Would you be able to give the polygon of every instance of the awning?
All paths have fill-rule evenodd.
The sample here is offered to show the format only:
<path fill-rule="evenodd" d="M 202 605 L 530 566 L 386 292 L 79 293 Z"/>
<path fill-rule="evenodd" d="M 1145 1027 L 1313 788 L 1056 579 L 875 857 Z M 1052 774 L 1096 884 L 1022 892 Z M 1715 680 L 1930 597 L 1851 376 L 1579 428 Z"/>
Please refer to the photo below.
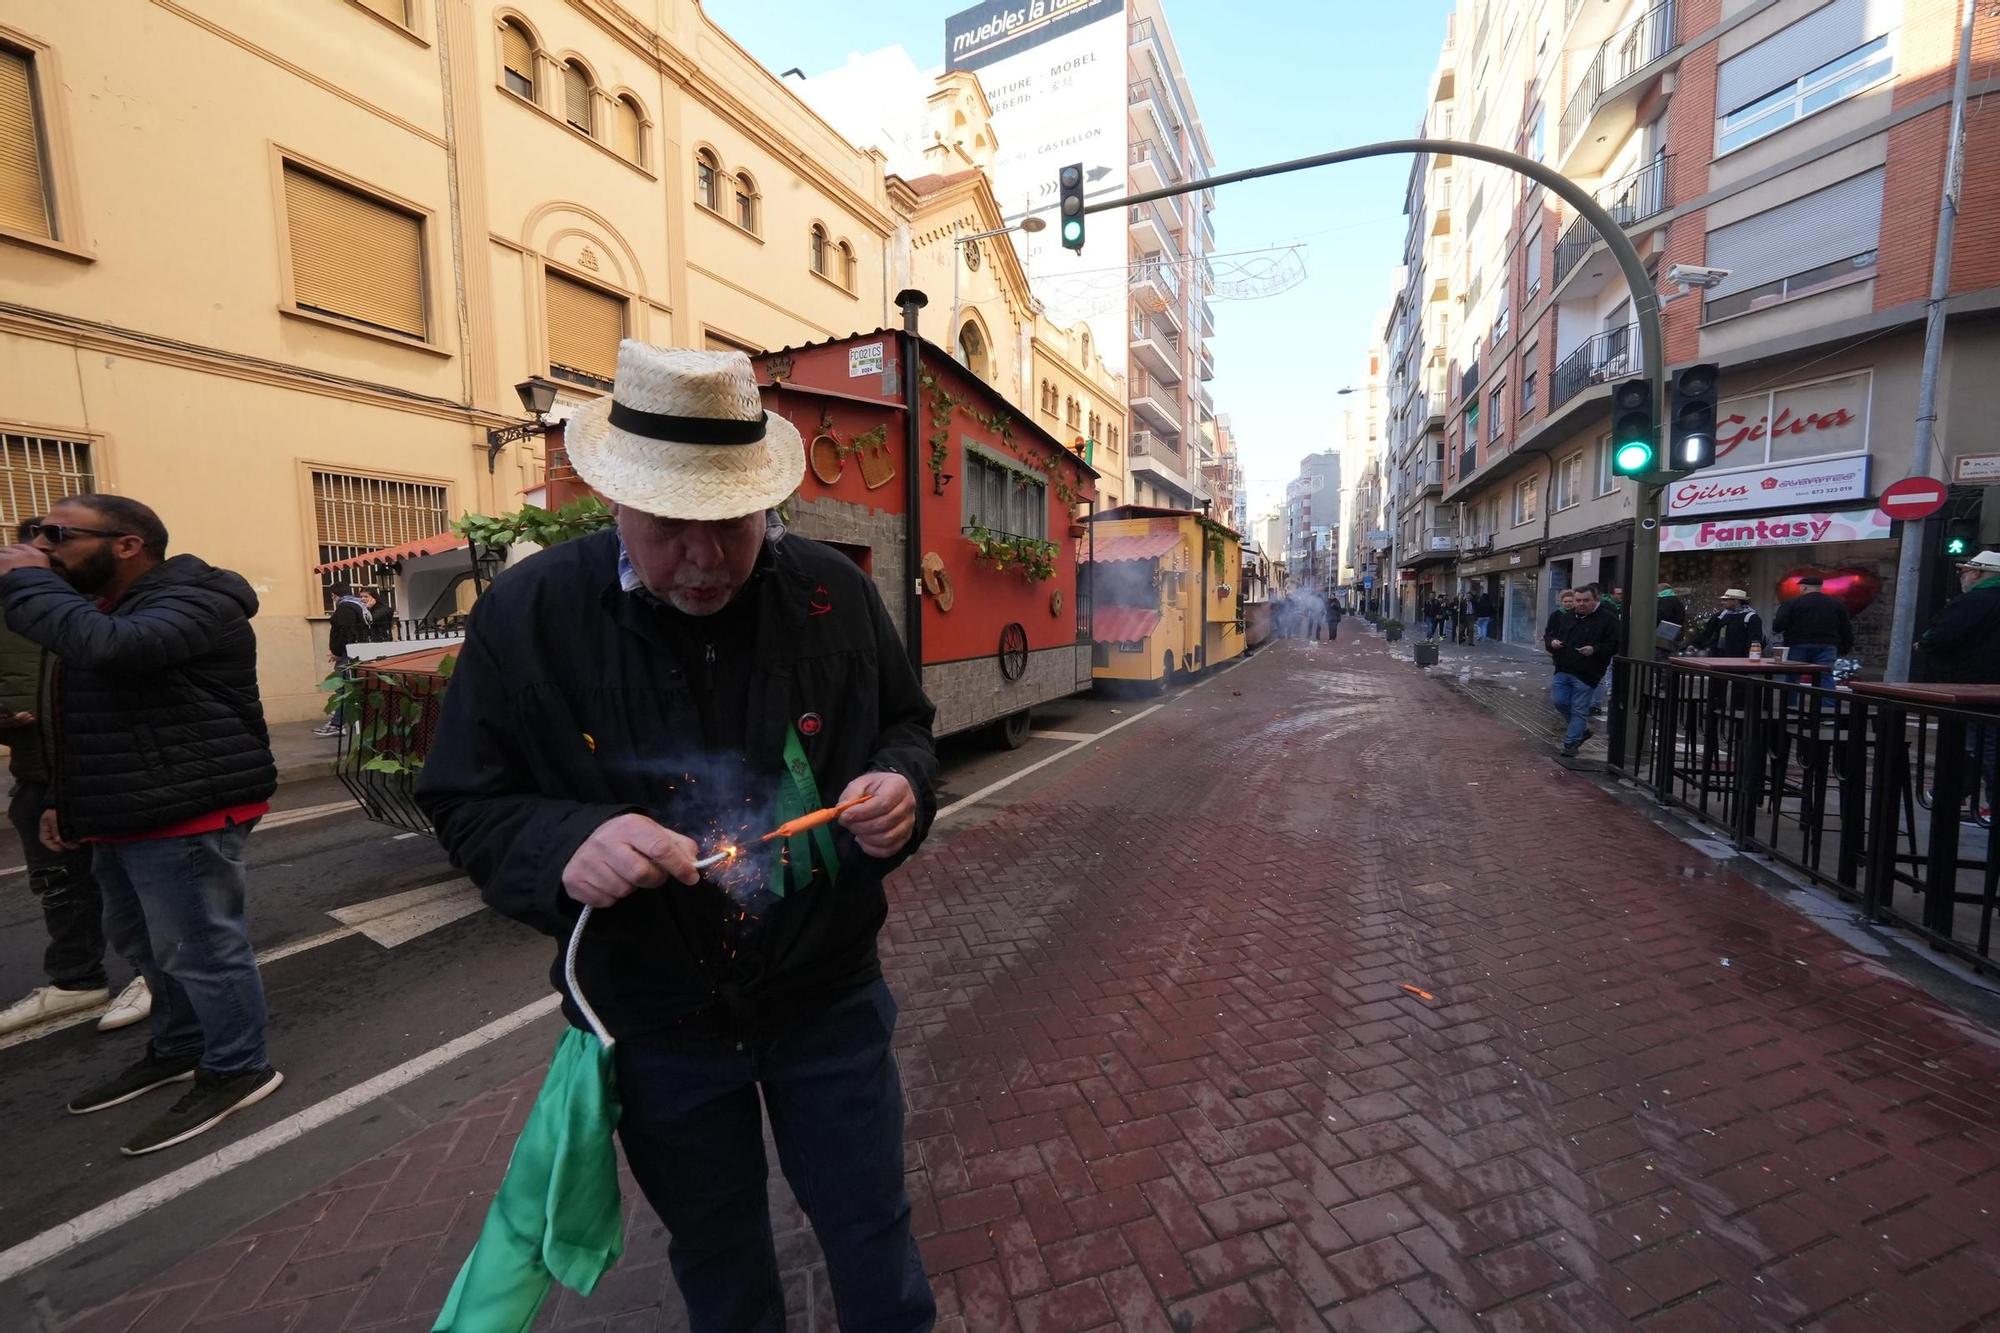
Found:
<path fill-rule="evenodd" d="M 1094 552 L 1086 552 L 1091 561 L 1098 563 L 1139 560 L 1156 558 L 1174 549 L 1183 539 L 1178 531 L 1164 532 L 1112 536 L 1096 541 Z"/>
<path fill-rule="evenodd" d="M 1149 635 L 1161 621 L 1161 613 L 1153 609 L 1116 606 L 1101 606 L 1094 609 L 1092 620 L 1092 638 L 1094 642 L 1124 643 L 1140 641 Z"/>
<path fill-rule="evenodd" d="M 468 540 L 457 533 L 446 532 L 345 558 L 316 566 L 315 573 L 391 564 L 415 557 L 433 555 L 466 548 Z"/>

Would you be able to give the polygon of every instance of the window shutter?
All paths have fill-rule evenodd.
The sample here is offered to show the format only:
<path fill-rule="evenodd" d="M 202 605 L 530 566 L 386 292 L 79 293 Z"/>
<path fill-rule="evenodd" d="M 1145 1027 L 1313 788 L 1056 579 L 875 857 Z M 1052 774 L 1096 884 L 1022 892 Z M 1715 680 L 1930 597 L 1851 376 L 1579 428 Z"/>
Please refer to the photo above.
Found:
<path fill-rule="evenodd" d="M 358 0 L 363 7 L 402 27 L 409 28 L 408 0 Z"/>
<path fill-rule="evenodd" d="M 618 344 L 624 334 L 624 301 L 609 293 L 550 270 L 547 274 L 548 337 L 550 366 L 581 373 L 600 381 L 611 382 L 616 374 Z"/>
<path fill-rule="evenodd" d="M 1731 270 L 1730 275 L 1707 295 L 1711 301 L 1877 248 L 1883 197 L 1884 168 L 1878 167 L 1839 183 L 1708 234 L 1706 264 Z"/>
<path fill-rule="evenodd" d="M 580 66 L 571 64 L 564 67 L 565 114 L 568 122 L 587 133 L 592 133 L 593 120 L 591 112 L 593 95 L 588 77 Z"/>
<path fill-rule="evenodd" d="M 614 125 L 615 129 L 614 149 L 629 161 L 638 164 L 642 162 L 641 147 L 642 123 L 636 107 L 628 99 L 620 98 L 615 105 Z"/>
<path fill-rule="evenodd" d="M 422 221 L 417 217 L 288 165 L 284 172 L 295 301 L 301 306 L 421 338 L 427 336 Z"/>
<path fill-rule="evenodd" d="M 1896 27 L 1901 19 L 1902 0 L 1835 0 L 1719 65 L 1716 110 L 1722 116 L 1743 107 Z"/>
<path fill-rule="evenodd" d="M 0 227 L 41 237 L 52 237 L 39 130 L 35 110 L 31 63 L 27 56 L 15 50 L 0 47 Z"/>
<path fill-rule="evenodd" d="M 535 63 L 532 43 L 526 31 L 516 23 L 503 24 L 503 63 L 506 68 L 532 84 L 535 77 Z"/>

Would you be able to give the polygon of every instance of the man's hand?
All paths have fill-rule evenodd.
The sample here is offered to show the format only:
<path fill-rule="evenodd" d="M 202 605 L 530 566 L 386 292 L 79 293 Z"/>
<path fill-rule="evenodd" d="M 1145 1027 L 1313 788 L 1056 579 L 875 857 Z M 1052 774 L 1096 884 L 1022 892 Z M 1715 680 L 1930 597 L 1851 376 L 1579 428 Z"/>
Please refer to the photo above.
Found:
<path fill-rule="evenodd" d="M 1562 640 L 1552 639 L 1549 642 L 1552 649 L 1560 650 L 1563 646 Z M 1587 649 L 1582 651 L 1588 651 Z"/>
<path fill-rule="evenodd" d="M 60 853 L 76 850 L 82 844 L 65 841 L 61 835 L 56 808 L 49 808 L 42 813 L 39 825 L 39 840 L 49 851 Z"/>
<path fill-rule="evenodd" d="M 36 721 L 36 716 L 33 712 L 23 711 L 9 715 L 0 713 L 0 730 L 16 730 L 32 726 Z"/>
<path fill-rule="evenodd" d="M 34 546 L 26 543 L 0 547 L 0 576 L 24 568 L 51 568 L 47 553 Z"/>
<path fill-rule="evenodd" d="M 866 796 L 869 800 L 840 816 L 840 822 L 856 839 L 862 851 L 869 856 L 880 859 L 895 855 L 908 843 L 916 824 L 916 798 L 910 782 L 900 774 L 886 771 L 864 773 L 847 785 L 836 804 L 842 804 Z"/>
<path fill-rule="evenodd" d="M 640 888 L 657 887 L 672 879 L 690 886 L 698 882 L 699 873 L 693 866 L 697 853 L 696 843 L 644 816 L 627 813 L 601 824 L 573 855 L 563 871 L 562 885 L 569 897 L 586 906 L 606 909 Z"/>
<path fill-rule="evenodd" d="M 1577 650 L 1579 655 L 1586 656 L 1594 655 L 1594 647 L 1586 645 Z"/>

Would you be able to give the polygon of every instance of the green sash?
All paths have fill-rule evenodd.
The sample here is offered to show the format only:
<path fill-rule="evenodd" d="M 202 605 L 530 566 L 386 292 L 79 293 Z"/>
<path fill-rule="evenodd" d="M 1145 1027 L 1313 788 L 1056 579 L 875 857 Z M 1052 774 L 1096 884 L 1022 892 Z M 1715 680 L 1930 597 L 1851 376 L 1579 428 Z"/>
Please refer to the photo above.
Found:
<path fill-rule="evenodd" d="M 780 850 L 780 863 L 772 875 L 769 889 L 778 898 L 805 888 L 812 882 L 815 856 L 825 873 L 830 888 L 837 875 L 838 863 L 831 828 L 824 826 L 786 838 Z M 804 753 L 796 727 L 789 728 L 784 749 L 784 775 L 780 783 L 775 814 L 781 824 L 821 808 L 821 800 L 814 774 Z"/>

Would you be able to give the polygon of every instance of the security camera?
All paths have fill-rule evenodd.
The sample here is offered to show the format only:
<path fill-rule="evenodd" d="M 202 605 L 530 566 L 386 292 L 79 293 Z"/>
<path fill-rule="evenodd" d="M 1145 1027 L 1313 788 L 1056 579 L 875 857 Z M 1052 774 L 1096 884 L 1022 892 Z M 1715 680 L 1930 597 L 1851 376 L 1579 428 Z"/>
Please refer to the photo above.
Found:
<path fill-rule="evenodd" d="M 1708 290 L 1716 287 L 1730 275 L 1733 270 L 1695 265 L 1676 264 L 1669 267 L 1668 279 L 1687 288 Z"/>

